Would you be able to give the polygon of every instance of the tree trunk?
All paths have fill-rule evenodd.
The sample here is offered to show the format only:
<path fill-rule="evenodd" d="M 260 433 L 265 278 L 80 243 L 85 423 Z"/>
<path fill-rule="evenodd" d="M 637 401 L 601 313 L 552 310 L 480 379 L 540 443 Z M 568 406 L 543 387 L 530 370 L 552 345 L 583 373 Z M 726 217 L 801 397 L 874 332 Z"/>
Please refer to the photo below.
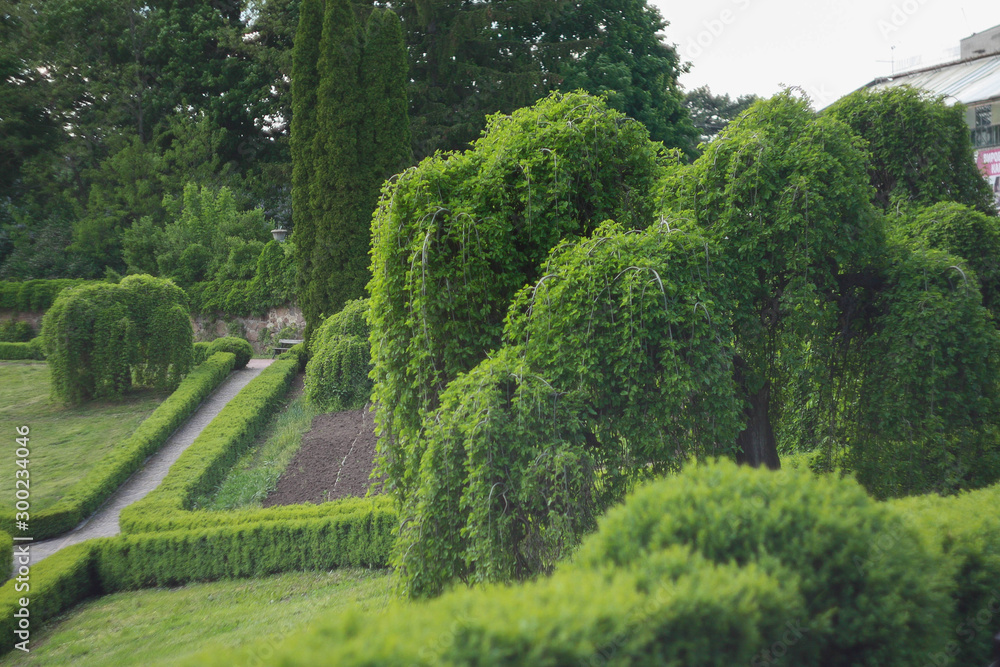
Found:
<path fill-rule="evenodd" d="M 762 464 L 773 470 L 780 469 L 780 462 L 776 449 L 776 441 L 769 417 L 770 382 L 768 380 L 756 393 L 747 395 L 748 404 L 744 411 L 746 427 L 737 437 L 738 450 L 737 455 L 737 463 L 758 467 Z M 746 386 L 743 372 L 744 362 L 737 357 L 735 374 L 738 385 L 746 391 Z"/>

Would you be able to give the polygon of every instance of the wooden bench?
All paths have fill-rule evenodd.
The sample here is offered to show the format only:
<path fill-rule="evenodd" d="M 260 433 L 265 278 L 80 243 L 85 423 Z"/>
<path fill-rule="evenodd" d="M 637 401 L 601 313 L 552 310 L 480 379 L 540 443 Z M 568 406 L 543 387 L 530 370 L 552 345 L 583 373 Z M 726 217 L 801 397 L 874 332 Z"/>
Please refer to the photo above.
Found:
<path fill-rule="evenodd" d="M 286 352 L 293 346 L 304 342 L 304 339 L 279 339 L 273 349 L 272 358 L 276 357 L 280 353 Z"/>

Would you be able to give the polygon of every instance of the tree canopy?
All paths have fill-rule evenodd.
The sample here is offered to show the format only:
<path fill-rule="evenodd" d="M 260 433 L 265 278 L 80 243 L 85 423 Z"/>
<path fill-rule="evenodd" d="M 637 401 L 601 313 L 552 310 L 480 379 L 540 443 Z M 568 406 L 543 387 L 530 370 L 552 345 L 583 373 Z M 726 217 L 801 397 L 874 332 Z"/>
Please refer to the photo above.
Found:
<path fill-rule="evenodd" d="M 942 227 L 920 214 L 906 235 L 895 230 L 875 201 L 869 145 L 833 114 L 817 115 L 804 99 L 788 91 L 755 104 L 726 127 L 692 165 L 664 157 L 644 132 L 622 136 L 631 125 L 596 99 L 582 94 L 549 97 L 529 109 L 491 119 L 490 131 L 466 153 L 426 159 L 391 185 L 376 216 L 371 323 L 381 471 L 400 502 L 403 520 L 395 557 L 402 589 L 413 596 L 436 595 L 450 580 L 501 581 L 548 571 L 593 524 L 593 518 L 644 477 L 676 469 L 687 457 L 728 456 L 754 466 L 778 467 L 783 452 L 811 452 L 813 466 L 850 470 L 878 497 L 978 487 L 1000 478 L 997 358 L 999 338 L 970 262 L 937 248 L 959 249 L 974 229 L 994 230 L 958 204 L 941 204 L 951 222 Z"/>

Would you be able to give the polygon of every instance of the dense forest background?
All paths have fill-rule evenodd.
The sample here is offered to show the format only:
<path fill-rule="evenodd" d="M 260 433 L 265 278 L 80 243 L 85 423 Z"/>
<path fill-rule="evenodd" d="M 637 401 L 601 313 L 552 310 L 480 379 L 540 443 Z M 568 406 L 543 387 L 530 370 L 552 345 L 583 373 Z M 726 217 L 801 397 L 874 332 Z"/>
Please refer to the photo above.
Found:
<path fill-rule="evenodd" d="M 0 278 L 98 277 L 133 272 L 152 272 L 185 284 L 217 277 L 249 277 L 272 225 L 292 228 L 290 151 L 292 47 L 299 20 L 299 0 L 58 0 L 32 1 L 0 0 L 0 229 Z M 434 0 L 354 1 L 360 26 L 374 7 L 391 8 L 401 18 L 409 61 L 409 112 L 414 163 L 438 150 L 464 150 L 484 129 L 486 116 L 531 104 L 553 90 L 582 90 L 606 95 L 610 106 L 642 121 L 655 139 L 693 159 L 699 142 L 709 138 L 748 103 L 698 89 L 685 97 L 677 82 L 685 67 L 663 33 L 667 21 L 643 0 L 496 0 L 485 2 Z"/>

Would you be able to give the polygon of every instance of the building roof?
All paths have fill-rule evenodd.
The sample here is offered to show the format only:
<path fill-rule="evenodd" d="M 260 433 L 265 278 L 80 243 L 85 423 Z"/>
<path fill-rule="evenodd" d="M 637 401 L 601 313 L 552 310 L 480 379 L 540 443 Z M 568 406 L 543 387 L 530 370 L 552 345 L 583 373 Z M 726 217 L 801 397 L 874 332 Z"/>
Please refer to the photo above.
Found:
<path fill-rule="evenodd" d="M 946 96 L 948 104 L 953 104 L 957 102 L 968 105 L 1000 97 L 1000 54 L 991 54 L 897 74 L 893 76 L 875 79 L 864 87 L 874 89 L 906 85 L 929 91 L 934 94 Z"/>

